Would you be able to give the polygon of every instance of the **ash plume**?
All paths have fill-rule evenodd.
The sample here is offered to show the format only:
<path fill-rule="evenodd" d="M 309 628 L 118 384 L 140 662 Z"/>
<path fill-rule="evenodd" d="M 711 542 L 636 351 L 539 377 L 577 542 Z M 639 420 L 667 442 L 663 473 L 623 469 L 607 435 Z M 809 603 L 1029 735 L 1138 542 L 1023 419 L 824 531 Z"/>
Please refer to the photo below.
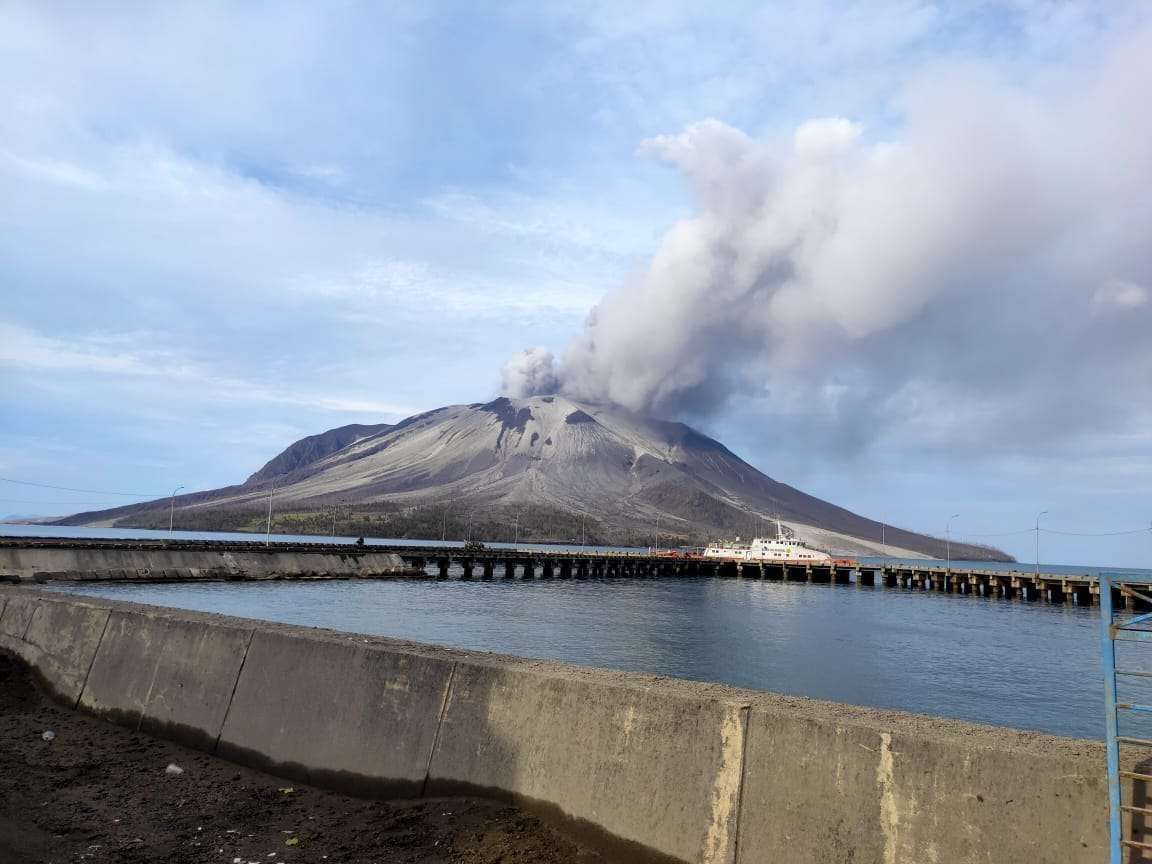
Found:
<path fill-rule="evenodd" d="M 528 348 L 517 353 L 505 363 L 502 369 L 502 381 L 501 392 L 516 399 L 533 395 L 554 393 L 558 388 L 558 381 L 555 368 L 555 359 L 552 353 L 542 348 Z"/>
<path fill-rule="evenodd" d="M 985 62 L 936 66 L 909 83 L 899 98 L 900 128 L 871 130 L 837 116 L 804 122 L 788 137 L 756 138 L 715 119 L 643 142 L 642 151 L 677 167 L 692 191 L 696 213 L 670 227 L 645 270 L 603 298 L 558 362 L 540 348 L 514 358 L 504 370 L 507 390 L 522 395 L 548 391 L 662 415 L 709 415 L 738 397 L 755 400 L 782 424 L 854 424 L 851 446 L 892 425 L 928 441 L 962 437 L 969 442 L 1056 436 L 1091 423 L 1129 421 L 1152 414 L 1152 126 L 1145 99 L 1152 86 L 1152 38 L 1146 32 L 1113 49 L 1086 79 L 1053 67 L 1023 80 Z"/>

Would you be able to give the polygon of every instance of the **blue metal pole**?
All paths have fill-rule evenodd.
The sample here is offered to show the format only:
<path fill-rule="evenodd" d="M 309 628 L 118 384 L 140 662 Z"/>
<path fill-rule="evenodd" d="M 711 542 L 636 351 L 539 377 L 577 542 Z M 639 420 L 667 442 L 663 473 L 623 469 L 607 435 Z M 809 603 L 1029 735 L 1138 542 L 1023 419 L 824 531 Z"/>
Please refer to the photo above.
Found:
<path fill-rule="evenodd" d="M 1101 573 L 1099 589 L 1100 619 L 1100 645 L 1104 684 L 1106 719 L 1106 742 L 1109 806 L 1110 864 L 1122 864 L 1122 827 L 1121 796 L 1119 772 L 1119 754 L 1117 712 L 1116 707 L 1117 699 L 1115 645 L 1112 635 L 1113 614 L 1112 603 L 1112 582 L 1107 574 Z"/>

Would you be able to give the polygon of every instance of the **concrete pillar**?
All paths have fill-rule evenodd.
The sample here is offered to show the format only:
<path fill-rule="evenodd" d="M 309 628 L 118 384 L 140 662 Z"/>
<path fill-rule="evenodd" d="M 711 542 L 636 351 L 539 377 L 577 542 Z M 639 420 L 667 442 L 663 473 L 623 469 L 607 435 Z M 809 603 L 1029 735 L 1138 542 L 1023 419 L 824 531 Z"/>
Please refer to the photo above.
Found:
<path fill-rule="evenodd" d="M 438 576 L 439 579 L 448 579 L 448 572 L 450 564 L 450 559 L 446 558 L 441 558 L 437 560 Z"/>
<path fill-rule="evenodd" d="M 503 577 L 510 579 L 515 577 L 516 563 L 514 559 L 505 559 L 503 566 Z"/>
<path fill-rule="evenodd" d="M 482 578 L 486 580 L 492 580 L 494 564 L 491 559 L 485 559 L 482 563 Z"/>
<path fill-rule="evenodd" d="M 834 567 L 832 571 L 834 583 L 842 585 L 850 584 L 851 580 L 851 569 Z"/>
<path fill-rule="evenodd" d="M 461 577 L 464 580 L 468 580 L 472 579 L 472 574 L 474 563 L 473 559 L 462 559 L 460 563 L 463 568 L 463 573 Z"/>
<path fill-rule="evenodd" d="M 523 579 L 536 579 L 536 562 L 530 559 L 528 559 L 523 562 Z"/>
<path fill-rule="evenodd" d="M 876 571 L 871 569 L 860 569 L 857 574 L 856 583 L 858 587 L 874 587 L 876 583 Z"/>
<path fill-rule="evenodd" d="M 545 559 L 542 564 L 542 570 L 541 577 L 545 579 L 551 579 L 554 575 L 553 563 L 551 559 Z"/>

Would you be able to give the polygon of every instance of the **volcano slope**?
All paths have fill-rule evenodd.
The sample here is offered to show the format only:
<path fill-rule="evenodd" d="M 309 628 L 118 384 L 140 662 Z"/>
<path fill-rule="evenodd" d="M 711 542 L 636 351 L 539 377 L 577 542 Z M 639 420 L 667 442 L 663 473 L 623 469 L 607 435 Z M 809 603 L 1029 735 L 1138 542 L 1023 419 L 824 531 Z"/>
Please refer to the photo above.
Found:
<path fill-rule="evenodd" d="M 540 508 L 634 531 L 658 530 L 670 538 L 701 541 L 705 537 L 774 533 L 774 519 L 779 518 L 786 533 L 818 547 L 842 553 L 941 557 L 943 540 L 883 525 L 772 479 L 711 438 L 683 424 L 641 416 L 619 408 L 581 403 L 559 396 L 540 396 L 443 407 L 384 427 L 347 427 L 297 442 L 241 485 L 176 498 L 178 517 L 212 509 L 256 512 L 265 506 L 273 483 L 277 509 L 323 510 L 334 505 L 386 505 L 396 511 L 442 506 L 473 511 Z M 167 515 L 168 499 L 141 505 L 68 517 L 66 524 L 147 524 L 146 513 Z M 953 542 L 953 558 L 1004 558 L 997 550 Z"/>

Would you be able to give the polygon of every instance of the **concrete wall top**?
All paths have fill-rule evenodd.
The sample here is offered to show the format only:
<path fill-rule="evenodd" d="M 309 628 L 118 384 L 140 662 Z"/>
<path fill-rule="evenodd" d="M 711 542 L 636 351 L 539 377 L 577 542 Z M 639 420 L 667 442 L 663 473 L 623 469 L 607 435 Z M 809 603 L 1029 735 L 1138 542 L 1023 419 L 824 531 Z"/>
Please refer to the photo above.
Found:
<path fill-rule="evenodd" d="M 849 860 L 863 864 L 1034 864 L 1101 861 L 1107 837 L 1103 747 L 1100 743 L 640 674 L 472 652 L 424 644 L 14 587 L 0 587 L 0 646 L 25 657 L 60 694 L 122 723 L 180 738 L 233 759 L 316 784 L 374 794 L 417 795 L 464 791 L 510 798 L 601 833 L 629 850 L 626 859 L 663 858 L 707 864 Z"/>

